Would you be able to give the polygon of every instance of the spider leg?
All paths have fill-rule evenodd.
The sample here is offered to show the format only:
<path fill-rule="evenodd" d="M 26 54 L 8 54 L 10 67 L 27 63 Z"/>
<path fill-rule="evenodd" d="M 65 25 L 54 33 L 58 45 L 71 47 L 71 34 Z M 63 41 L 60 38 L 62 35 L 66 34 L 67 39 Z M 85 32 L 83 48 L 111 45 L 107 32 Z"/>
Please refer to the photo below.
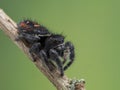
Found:
<path fill-rule="evenodd" d="M 68 55 L 68 50 L 66 50 L 66 46 L 63 51 L 63 56 L 62 54 L 63 60 L 62 64 L 63 62 L 63 65 L 66 63 Z"/>
<path fill-rule="evenodd" d="M 63 56 L 64 59 L 62 63 L 63 63 L 63 66 L 66 62 L 68 60 L 64 57 Z"/>
<path fill-rule="evenodd" d="M 51 59 L 57 64 L 58 68 L 60 71 L 60 75 L 63 76 L 64 76 L 63 64 L 62 63 L 60 59 L 60 57 L 57 52 L 58 51 L 56 51 L 53 49 L 52 48 L 49 52 L 50 58 Z"/>
<path fill-rule="evenodd" d="M 29 51 L 32 56 L 34 61 L 36 61 L 36 57 L 35 56 L 39 54 L 41 46 L 41 44 L 39 43 L 34 43 L 29 50 Z M 35 55 L 34 56 L 34 54 L 35 54 Z"/>
<path fill-rule="evenodd" d="M 69 66 L 73 63 L 75 55 L 74 52 L 74 47 L 72 43 L 70 42 L 66 42 L 65 45 L 65 50 L 67 54 L 68 52 L 68 56 L 70 61 L 64 66 L 64 70 L 68 69 Z M 65 55 L 65 58 L 67 58 L 67 55 Z"/>
<path fill-rule="evenodd" d="M 52 71 L 53 71 L 54 67 L 53 69 L 53 64 L 50 62 L 48 57 L 45 51 L 43 50 L 42 49 L 39 53 L 39 58 L 40 56 L 41 60 L 45 62 L 46 66 L 48 66 L 49 70 Z"/>
<path fill-rule="evenodd" d="M 49 61 L 45 51 L 43 50 L 42 49 L 39 53 L 39 57 L 46 63 L 47 66 L 49 63 Z"/>

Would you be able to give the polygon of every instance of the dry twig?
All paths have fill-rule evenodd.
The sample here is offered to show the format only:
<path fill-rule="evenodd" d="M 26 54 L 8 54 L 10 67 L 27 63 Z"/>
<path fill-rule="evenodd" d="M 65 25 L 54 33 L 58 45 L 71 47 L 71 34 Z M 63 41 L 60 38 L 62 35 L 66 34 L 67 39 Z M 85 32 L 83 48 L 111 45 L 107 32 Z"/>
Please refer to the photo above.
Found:
<path fill-rule="evenodd" d="M 8 16 L 4 13 L 2 9 L 0 9 L 0 29 L 2 29 L 7 36 L 23 51 L 24 51 L 24 52 L 30 59 L 31 60 L 33 61 L 33 59 L 30 54 L 29 52 L 29 48 L 25 46 L 23 42 L 22 41 L 18 41 L 14 40 L 18 37 L 17 28 L 17 26 L 15 22 Z M 46 76 L 57 89 L 58 90 L 75 90 L 75 89 L 71 89 L 70 86 L 71 88 L 70 80 L 66 77 L 68 76 L 60 77 L 60 76 L 58 71 L 56 70 L 55 70 L 52 72 L 51 73 L 45 65 L 43 61 L 42 63 L 42 60 L 38 58 L 37 59 L 35 63 L 34 61 L 34 63 L 39 70 Z M 77 90 L 85 90 L 84 86 L 84 82 L 83 85 L 83 86 L 78 89 L 76 89 Z M 72 87 L 74 87 L 73 85 Z"/>

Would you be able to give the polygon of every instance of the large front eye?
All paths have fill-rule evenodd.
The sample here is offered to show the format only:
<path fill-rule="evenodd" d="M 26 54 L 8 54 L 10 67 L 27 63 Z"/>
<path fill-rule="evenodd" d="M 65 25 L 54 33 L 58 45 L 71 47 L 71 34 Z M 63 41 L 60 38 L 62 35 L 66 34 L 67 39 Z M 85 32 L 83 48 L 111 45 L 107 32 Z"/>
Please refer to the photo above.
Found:
<path fill-rule="evenodd" d="M 54 43 L 55 42 L 57 44 L 63 43 L 60 41 L 62 40 L 55 39 Z"/>
<path fill-rule="evenodd" d="M 63 44 L 64 40 L 64 39 L 62 39 L 61 41 Z"/>

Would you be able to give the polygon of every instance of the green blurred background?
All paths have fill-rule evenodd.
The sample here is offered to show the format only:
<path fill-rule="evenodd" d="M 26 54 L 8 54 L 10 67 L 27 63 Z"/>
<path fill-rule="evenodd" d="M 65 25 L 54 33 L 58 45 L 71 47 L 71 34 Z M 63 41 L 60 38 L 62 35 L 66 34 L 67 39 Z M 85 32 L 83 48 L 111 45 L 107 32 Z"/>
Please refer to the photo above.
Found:
<path fill-rule="evenodd" d="M 75 46 L 76 56 L 74 64 L 65 72 L 68 77 L 72 78 L 76 77 L 77 78 L 84 78 L 86 81 L 86 90 L 120 90 L 120 53 L 120 0 L 0 0 L 0 6 L 14 21 L 18 22 L 25 18 L 30 18 L 38 21 L 45 26 L 50 30 L 57 33 L 62 33 L 66 36 L 66 40 L 69 40 L 74 43 Z M 56 90 L 54 87 L 35 66 L 24 54 L 16 45 L 11 42 L 8 37 L 6 37 L 4 33 L 0 29 L 0 90 Z"/>

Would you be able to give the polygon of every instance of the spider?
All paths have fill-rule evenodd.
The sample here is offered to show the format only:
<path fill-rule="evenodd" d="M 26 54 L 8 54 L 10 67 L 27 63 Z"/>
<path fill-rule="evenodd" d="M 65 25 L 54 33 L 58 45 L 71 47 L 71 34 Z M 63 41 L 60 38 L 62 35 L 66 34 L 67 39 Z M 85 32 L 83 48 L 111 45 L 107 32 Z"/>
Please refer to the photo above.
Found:
<path fill-rule="evenodd" d="M 50 69 L 50 65 L 49 67 L 50 62 L 55 62 L 57 67 L 58 67 L 61 76 L 64 76 L 64 70 L 65 70 L 73 63 L 74 59 L 74 48 L 73 44 L 70 41 L 64 42 L 65 37 L 60 34 L 55 34 L 48 31 L 47 29 L 36 22 L 29 20 L 25 20 L 21 22 L 18 25 L 18 32 L 19 34 L 18 38 L 24 42 L 26 46 L 28 46 L 30 48 L 29 51 L 33 57 L 33 54 L 35 54 L 45 62 L 49 69 Z M 67 59 L 69 59 L 69 62 L 66 63 Z M 35 59 L 34 60 L 35 62 Z"/>

